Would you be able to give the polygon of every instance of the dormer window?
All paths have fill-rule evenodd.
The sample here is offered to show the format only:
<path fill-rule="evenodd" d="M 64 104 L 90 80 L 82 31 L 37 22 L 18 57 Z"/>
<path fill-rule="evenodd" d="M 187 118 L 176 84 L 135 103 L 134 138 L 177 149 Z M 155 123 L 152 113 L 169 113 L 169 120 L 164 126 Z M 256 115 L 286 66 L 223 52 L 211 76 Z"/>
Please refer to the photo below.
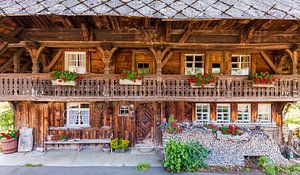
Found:
<path fill-rule="evenodd" d="M 67 51 L 69 52 L 65 52 L 65 70 L 67 71 L 76 72 L 80 74 L 85 74 L 86 72 L 86 52 L 71 52 Z"/>

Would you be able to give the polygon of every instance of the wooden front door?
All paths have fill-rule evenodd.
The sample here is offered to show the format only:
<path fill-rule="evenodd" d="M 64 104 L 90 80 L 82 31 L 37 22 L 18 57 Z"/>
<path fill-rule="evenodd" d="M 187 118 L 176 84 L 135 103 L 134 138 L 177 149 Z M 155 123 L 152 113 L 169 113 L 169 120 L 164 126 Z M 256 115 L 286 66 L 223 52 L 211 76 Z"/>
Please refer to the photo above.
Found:
<path fill-rule="evenodd" d="M 149 144 L 153 143 L 153 128 L 154 114 L 152 106 L 148 104 L 142 104 L 138 106 L 136 110 L 136 143 L 139 144 Z"/>

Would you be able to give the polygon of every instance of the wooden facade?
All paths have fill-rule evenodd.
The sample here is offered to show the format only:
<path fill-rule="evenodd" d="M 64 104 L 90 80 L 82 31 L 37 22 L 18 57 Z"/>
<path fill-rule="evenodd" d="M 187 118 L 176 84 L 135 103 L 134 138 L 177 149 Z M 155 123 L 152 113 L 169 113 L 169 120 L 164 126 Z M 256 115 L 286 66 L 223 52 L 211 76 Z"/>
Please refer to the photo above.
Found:
<path fill-rule="evenodd" d="M 300 30 L 299 21 L 295 20 L 243 19 L 202 20 L 182 21 L 135 17 L 95 16 L 12 16 L 2 18 L 0 22 L 1 43 L 0 48 L 0 95 L 1 101 L 11 101 L 15 107 L 15 127 L 30 127 L 34 128 L 35 147 L 42 147 L 46 136 L 50 134 L 68 132 L 72 138 L 107 138 L 112 132 L 115 137 L 121 137 L 130 140 L 132 146 L 146 140 L 151 140 L 157 147 L 161 143 L 161 132 L 159 126 L 162 118 L 173 114 L 179 122 L 195 122 L 196 103 L 210 103 L 210 120 L 216 119 L 216 104 L 230 104 L 230 123 L 237 123 L 237 104 L 251 103 L 251 123 L 255 126 L 258 116 L 257 110 L 259 104 L 271 104 L 271 120 L 274 125 L 280 128 L 283 119 L 281 113 L 283 106 L 287 102 L 300 100 L 299 52 L 300 38 Z M 52 86 L 49 72 L 65 69 L 65 55 L 67 51 L 85 52 L 86 58 L 86 73 L 76 86 Z M 204 58 L 204 72 L 211 75 L 213 65 L 220 65 L 219 80 L 213 89 L 190 88 L 185 73 L 185 54 L 202 54 Z M 280 79 L 274 82 L 274 88 L 260 88 L 252 86 L 252 80 L 247 76 L 231 76 L 232 64 L 232 55 L 251 55 L 249 75 L 266 70 Z M 66 121 L 66 105 L 71 102 L 83 102 L 89 104 L 89 128 L 77 128 L 65 127 Z M 148 64 L 149 72 L 144 77 L 142 86 L 119 85 L 116 75 L 125 70 L 137 71 L 139 64 Z M 120 115 L 119 107 L 123 105 L 129 106 L 132 114 L 125 116 Z"/>

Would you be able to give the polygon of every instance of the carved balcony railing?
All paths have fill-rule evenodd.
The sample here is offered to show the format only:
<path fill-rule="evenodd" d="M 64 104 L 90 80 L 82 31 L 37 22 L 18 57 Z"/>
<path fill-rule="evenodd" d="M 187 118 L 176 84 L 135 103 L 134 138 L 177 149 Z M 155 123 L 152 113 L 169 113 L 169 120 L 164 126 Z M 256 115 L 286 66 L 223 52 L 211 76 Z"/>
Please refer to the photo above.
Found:
<path fill-rule="evenodd" d="M 115 77 L 115 75 L 89 74 L 84 76 L 84 79 L 78 82 L 76 86 L 52 86 L 50 78 L 48 74 L 0 74 L 0 97 L 1 101 L 27 100 L 46 101 L 99 101 L 103 100 L 114 101 L 124 100 L 143 101 L 195 101 L 199 102 L 204 101 L 208 102 L 223 101 L 293 101 L 300 100 L 300 76 L 282 75 L 276 77 L 280 78 L 274 82 L 274 88 L 259 87 L 252 87 L 252 80 L 244 76 L 221 76 L 219 81 L 216 82 L 215 88 L 191 88 L 187 80 L 188 77 L 179 75 L 163 75 L 159 77 L 155 75 L 149 75 L 144 77 L 142 86 L 119 85 L 119 81 Z"/>

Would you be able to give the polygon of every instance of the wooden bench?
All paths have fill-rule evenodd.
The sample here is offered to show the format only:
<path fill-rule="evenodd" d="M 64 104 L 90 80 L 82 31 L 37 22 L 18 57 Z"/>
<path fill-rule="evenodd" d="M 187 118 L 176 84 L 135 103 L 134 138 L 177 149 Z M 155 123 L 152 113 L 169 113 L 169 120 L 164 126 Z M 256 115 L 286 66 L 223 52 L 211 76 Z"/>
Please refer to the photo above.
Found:
<path fill-rule="evenodd" d="M 47 141 L 43 144 L 45 144 L 45 149 L 46 153 L 48 150 L 48 146 L 51 145 L 76 145 L 78 152 L 80 152 L 82 148 L 83 145 L 86 144 L 110 144 L 110 149 L 112 153 L 111 142 L 111 138 L 107 139 L 84 139 L 78 140 L 62 141 Z"/>

